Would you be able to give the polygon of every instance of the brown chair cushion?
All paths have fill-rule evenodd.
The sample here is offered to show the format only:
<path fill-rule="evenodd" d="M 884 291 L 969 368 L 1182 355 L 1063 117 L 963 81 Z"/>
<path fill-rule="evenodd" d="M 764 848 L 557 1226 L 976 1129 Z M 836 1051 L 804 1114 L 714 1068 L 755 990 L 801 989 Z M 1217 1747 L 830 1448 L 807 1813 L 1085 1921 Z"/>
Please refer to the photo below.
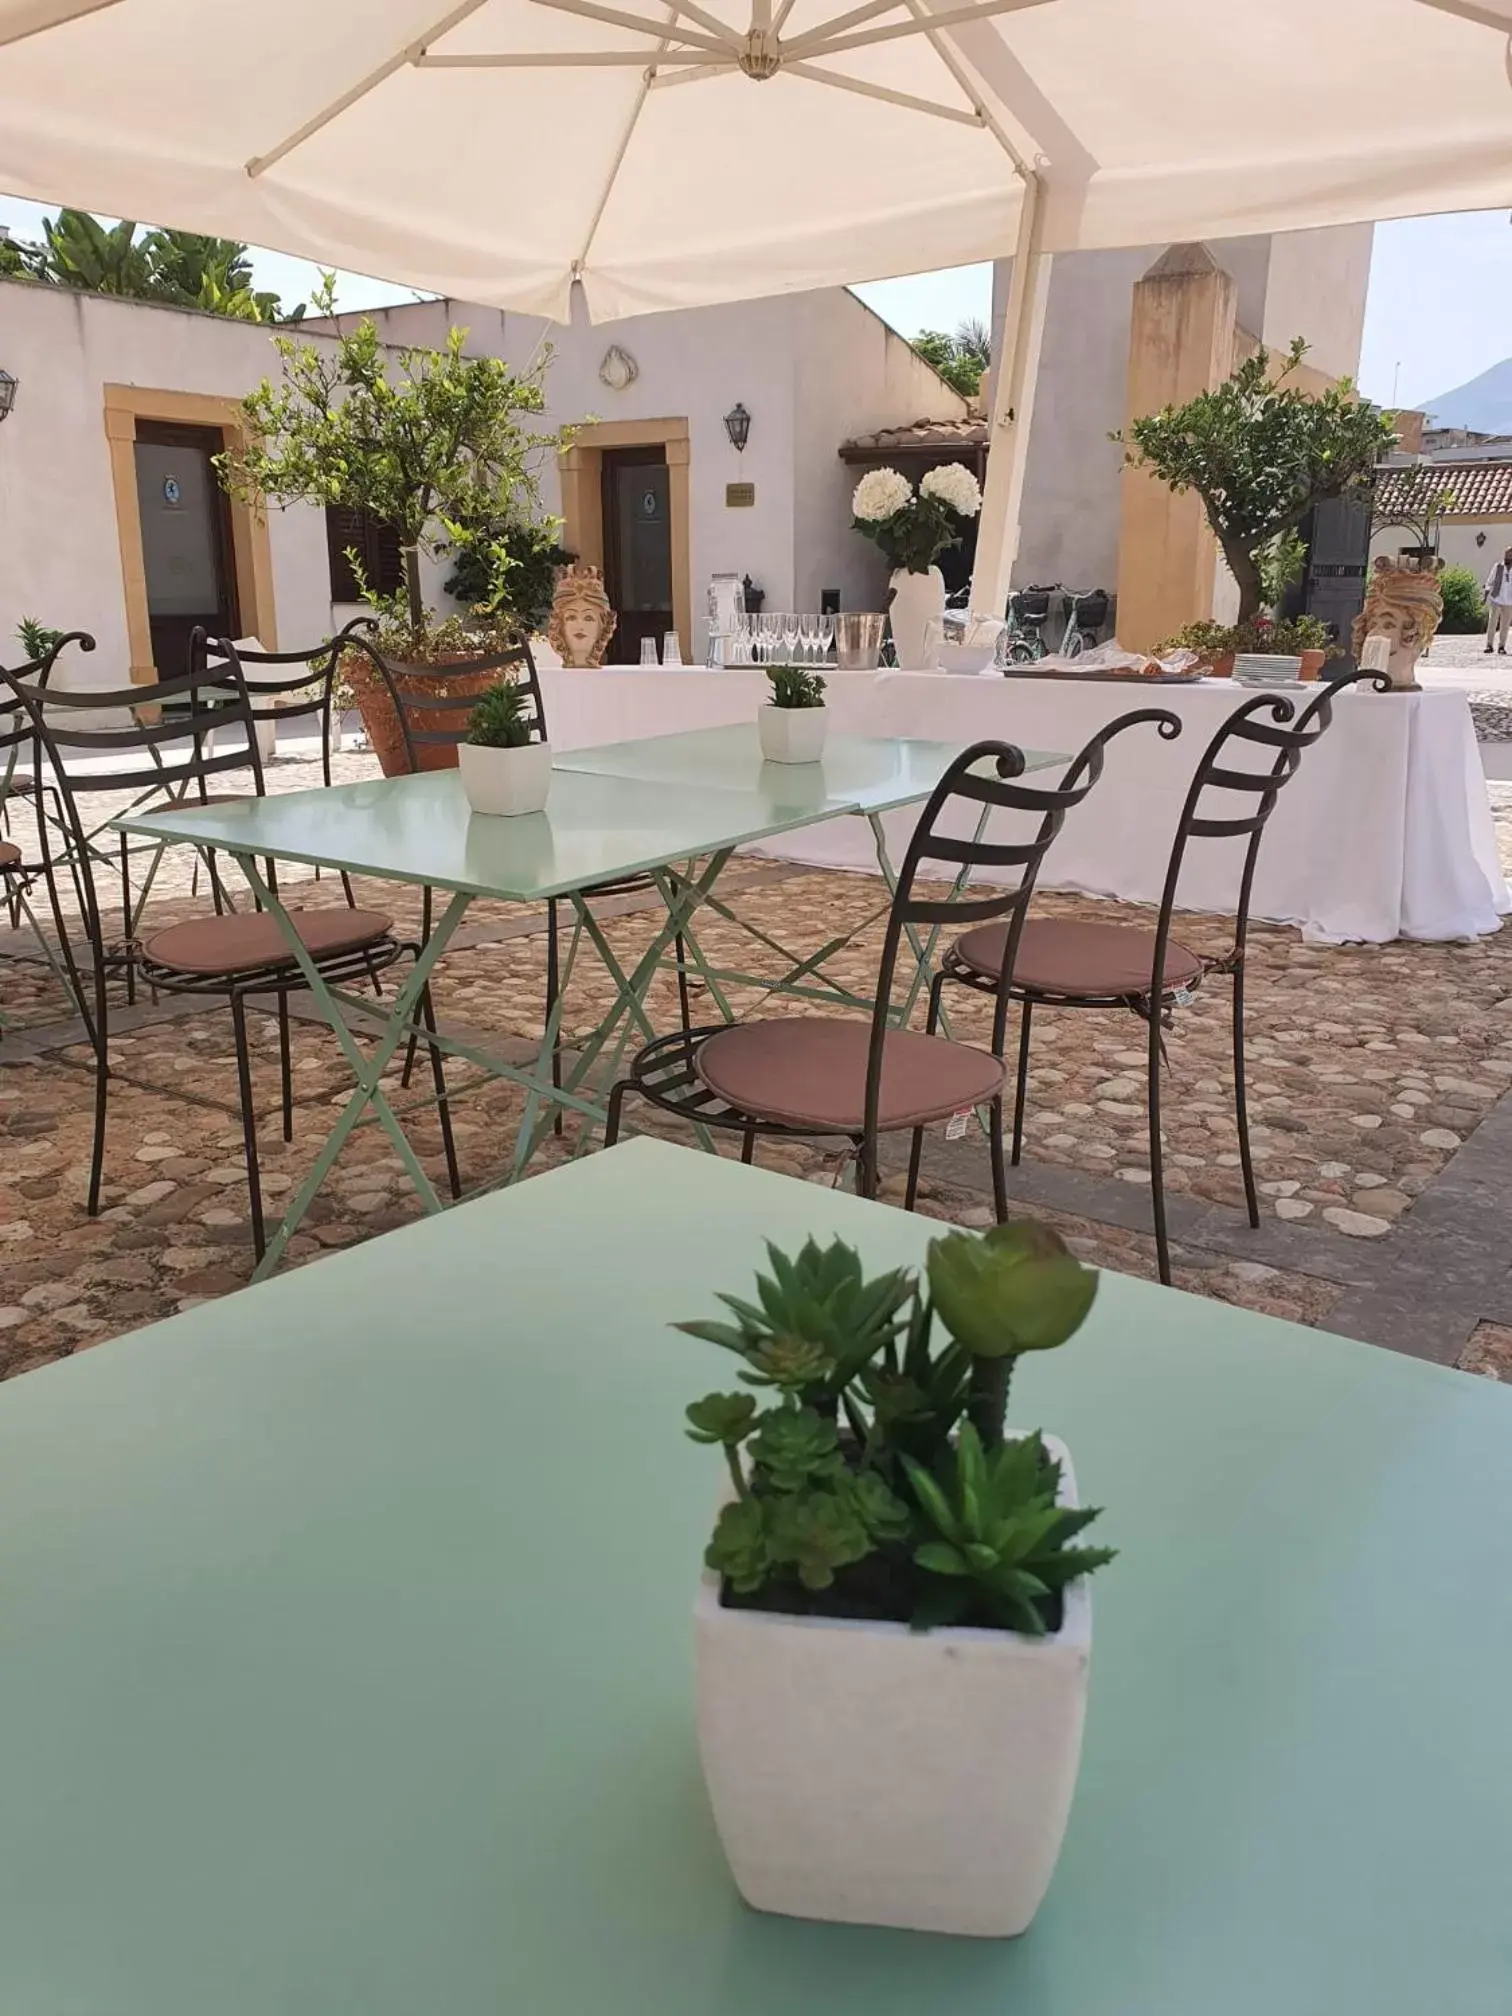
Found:
<path fill-rule="evenodd" d="M 0 840 L 0 869 L 13 867 L 21 862 L 22 856 L 21 849 L 13 842 Z"/>
<path fill-rule="evenodd" d="M 1157 934 L 1141 927 L 1091 921 L 1029 919 L 1024 926 L 1011 978 L 1014 987 L 1075 998 L 1145 996 L 1151 991 Z M 954 951 L 976 971 L 994 978 L 1000 973 L 1007 925 L 998 923 L 968 933 L 955 943 Z M 1202 958 L 1177 942 L 1167 941 L 1163 984 L 1168 990 L 1194 984 L 1203 974 Z"/>
<path fill-rule="evenodd" d="M 849 1133 L 862 1131 L 870 1030 L 869 1022 L 812 1017 L 752 1021 L 714 1034 L 697 1049 L 695 1069 L 706 1086 L 739 1112 L 760 1119 Z M 903 1029 L 886 1034 L 878 1128 L 888 1131 L 942 1118 L 997 1097 L 1003 1082 L 1003 1067 L 988 1052 Z"/>
<path fill-rule="evenodd" d="M 260 968 L 294 964 L 294 958 L 275 919 L 265 912 L 251 912 L 199 918 L 162 929 L 143 943 L 143 955 L 152 963 L 183 973 L 201 975 L 231 975 Z M 304 944 L 317 959 L 358 950 L 382 940 L 392 929 L 392 919 L 380 913 L 343 907 L 314 910 L 290 910 L 290 916 Z"/>

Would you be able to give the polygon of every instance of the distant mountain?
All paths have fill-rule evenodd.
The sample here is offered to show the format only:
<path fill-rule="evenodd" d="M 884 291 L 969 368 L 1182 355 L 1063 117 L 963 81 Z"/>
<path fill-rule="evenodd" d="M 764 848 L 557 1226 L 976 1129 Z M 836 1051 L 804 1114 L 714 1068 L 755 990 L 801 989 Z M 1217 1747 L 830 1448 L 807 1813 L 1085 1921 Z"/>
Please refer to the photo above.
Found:
<path fill-rule="evenodd" d="M 1501 435 L 1512 433 L 1512 358 L 1508 358 L 1461 386 L 1422 403 L 1432 426 L 1465 428 L 1478 432 Z"/>

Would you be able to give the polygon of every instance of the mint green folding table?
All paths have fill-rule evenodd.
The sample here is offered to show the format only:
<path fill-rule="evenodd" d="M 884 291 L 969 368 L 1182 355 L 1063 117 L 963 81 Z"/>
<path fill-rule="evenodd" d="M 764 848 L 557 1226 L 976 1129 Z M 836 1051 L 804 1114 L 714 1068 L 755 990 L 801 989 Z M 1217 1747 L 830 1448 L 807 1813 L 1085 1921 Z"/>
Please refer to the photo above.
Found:
<path fill-rule="evenodd" d="M 471 815 L 455 770 L 149 812 L 132 810 L 114 822 L 125 831 L 231 854 L 258 899 L 274 916 L 355 1075 L 356 1087 L 267 1247 L 256 1276 L 271 1273 L 352 1130 L 369 1113 L 385 1129 L 427 1212 L 443 1206 L 380 1082 L 398 1046 L 415 1030 L 420 991 L 476 898 L 571 902 L 574 922 L 555 1002 L 533 1067 L 523 1070 L 446 1034 L 422 1039 L 522 1086 L 526 1101 L 509 1174 L 522 1174 L 560 1107 L 600 1122 L 604 1109 L 590 1076 L 604 1057 L 612 1080 L 632 1037 L 653 1038 L 645 997 L 678 932 L 722 1015 L 732 1016 L 719 973 L 703 956 L 693 921 L 736 847 L 828 818 L 925 798 L 959 751 L 951 744 L 877 743 L 839 737 L 833 758 L 812 766 L 760 765 L 753 776 L 723 774 L 714 782 L 563 767 L 554 769 L 549 803 L 541 814 L 509 819 Z M 388 1008 L 328 984 L 315 966 L 264 872 L 268 861 L 298 862 L 449 891 L 451 898 Z M 629 970 L 620 963 L 584 894 L 600 883 L 648 872 L 666 909 L 649 946 Z M 614 1000 L 557 1088 L 550 1077 L 570 978 L 582 941 L 587 940 L 614 984 Z M 782 951 L 788 967 L 769 981 L 770 988 L 835 1001 L 856 1000 L 821 975 L 822 963 L 856 934 L 848 932 L 808 957 Z M 382 1022 L 374 1047 L 365 1057 L 348 1025 L 348 1013 Z M 905 1016 L 922 984 L 932 944 L 911 933 L 918 964 Z M 1037 751 L 1029 763 L 1040 768 L 1066 759 Z"/>
<path fill-rule="evenodd" d="M 720 1465 L 683 1436 L 683 1405 L 730 1380 L 730 1358 L 667 1327 L 748 1289 L 764 1238 L 844 1235 L 875 1269 L 919 1261 L 936 1226 L 887 1207 L 651 1141 L 633 1141 L 0 1386 L 0 1717 L 8 1734 L 0 1827 L 0 2006 L 11 2016 L 1504 2016 L 1512 2000 L 1512 1601 L 1512 1393 L 1491 1383 L 1108 1273 L 1085 1331 L 1065 1350 L 1031 1355 L 1014 1379 L 1013 1418 L 1063 1434 L 1116 1561 L 1097 1578 L 1086 1748 L 1064 1852 L 1041 1915 L 1018 1942 L 961 1941 L 758 1917 L 740 1905 L 720 1855 L 696 1763 L 691 1611 Z"/>

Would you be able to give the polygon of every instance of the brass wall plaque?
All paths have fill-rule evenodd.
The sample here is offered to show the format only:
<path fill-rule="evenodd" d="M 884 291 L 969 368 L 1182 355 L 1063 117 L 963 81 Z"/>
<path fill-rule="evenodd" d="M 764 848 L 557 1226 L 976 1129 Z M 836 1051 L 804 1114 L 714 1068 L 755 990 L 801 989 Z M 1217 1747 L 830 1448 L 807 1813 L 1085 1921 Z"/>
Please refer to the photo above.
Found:
<path fill-rule="evenodd" d="M 726 484 L 725 499 L 727 508 L 749 508 L 754 506 L 756 499 L 756 488 L 754 483 L 739 482 Z"/>

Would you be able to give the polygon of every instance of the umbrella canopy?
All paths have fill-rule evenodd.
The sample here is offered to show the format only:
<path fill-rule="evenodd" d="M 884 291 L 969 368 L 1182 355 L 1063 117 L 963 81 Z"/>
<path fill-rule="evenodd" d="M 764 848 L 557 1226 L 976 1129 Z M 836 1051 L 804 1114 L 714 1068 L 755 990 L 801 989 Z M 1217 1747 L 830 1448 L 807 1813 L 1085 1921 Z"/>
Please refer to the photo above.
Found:
<path fill-rule="evenodd" d="M 1505 66 L 1512 0 L 858 0 L 382 0 L 0 0 L 0 189 L 230 236 L 484 303 L 565 316 L 576 278 L 599 319 L 991 259 L 1016 244 L 1026 166 L 1041 181 L 1041 250 L 1154 243 L 1512 203 L 1512 98 Z"/>

